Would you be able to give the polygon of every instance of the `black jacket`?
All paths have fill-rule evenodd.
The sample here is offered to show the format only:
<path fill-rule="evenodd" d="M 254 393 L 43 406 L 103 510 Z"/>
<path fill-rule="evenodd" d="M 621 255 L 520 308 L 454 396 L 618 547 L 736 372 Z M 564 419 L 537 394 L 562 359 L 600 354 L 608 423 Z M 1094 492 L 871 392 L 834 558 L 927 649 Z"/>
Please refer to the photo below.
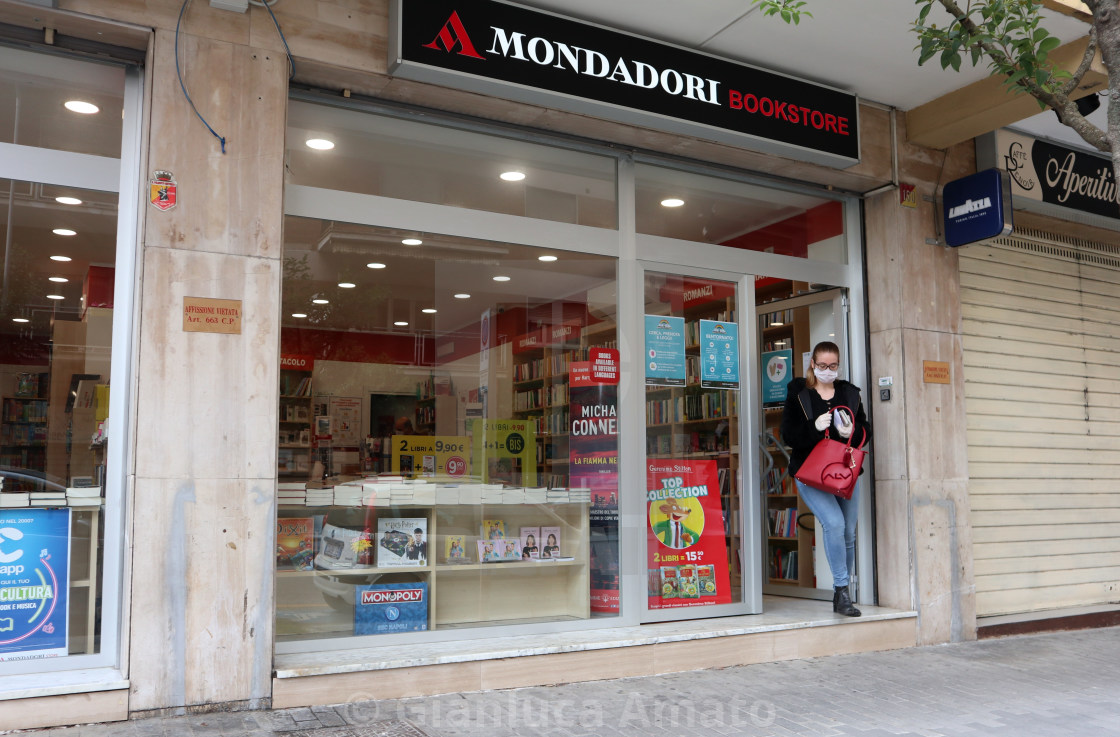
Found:
<path fill-rule="evenodd" d="M 860 396 L 860 389 L 849 382 L 840 379 L 835 382 L 835 394 L 832 400 L 824 401 L 816 391 L 807 387 L 805 378 L 793 378 L 788 386 L 780 430 L 782 439 L 791 449 L 789 472 L 791 476 L 796 473 L 817 443 L 825 437 L 825 432 L 815 430 L 816 417 L 828 409 L 838 406 L 847 406 L 855 412 L 855 425 L 852 436 L 852 446 L 860 446 L 861 437 L 864 443 L 871 440 L 871 430 Z M 830 437 L 843 441 L 832 427 Z"/>

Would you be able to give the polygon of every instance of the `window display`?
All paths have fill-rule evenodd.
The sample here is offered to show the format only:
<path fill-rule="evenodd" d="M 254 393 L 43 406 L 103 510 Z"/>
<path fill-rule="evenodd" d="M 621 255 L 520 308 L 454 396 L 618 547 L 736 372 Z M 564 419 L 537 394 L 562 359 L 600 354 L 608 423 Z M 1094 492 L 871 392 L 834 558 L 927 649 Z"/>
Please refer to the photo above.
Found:
<path fill-rule="evenodd" d="M 576 619 L 618 613 L 617 339 L 614 317 L 615 259 L 501 243 L 288 216 L 286 222 L 278 430 L 277 635 L 279 642 Z"/>

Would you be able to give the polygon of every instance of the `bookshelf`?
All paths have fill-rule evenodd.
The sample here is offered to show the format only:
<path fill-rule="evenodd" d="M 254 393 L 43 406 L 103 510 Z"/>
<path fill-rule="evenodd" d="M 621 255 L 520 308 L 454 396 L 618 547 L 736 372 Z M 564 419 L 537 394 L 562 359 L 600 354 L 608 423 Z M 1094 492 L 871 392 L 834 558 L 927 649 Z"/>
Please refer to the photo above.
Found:
<path fill-rule="evenodd" d="M 0 465 L 11 468 L 35 472 L 44 472 L 46 468 L 47 428 L 48 424 L 47 411 L 49 399 L 42 397 L 3 397 L 0 409 Z M 36 483 L 10 479 L 5 484 L 5 490 L 10 491 L 30 490 Z"/>
<path fill-rule="evenodd" d="M 784 394 L 781 401 L 763 401 L 762 484 L 764 503 L 763 521 L 767 555 L 765 561 L 767 581 L 776 594 L 786 587 L 815 588 L 814 553 L 814 518 L 797 493 L 794 481 L 788 473 L 789 449 L 781 440 L 780 428 L 784 403 Z M 801 355 L 810 349 L 809 307 L 785 307 L 783 301 L 808 291 L 808 283 L 776 280 L 756 287 L 756 308 L 762 352 L 789 350 L 793 357 L 791 371 L 793 377 L 802 377 Z"/>
<path fill-rule="evenodd" d="M 537 482 L 549 488 L 566 488 L 569 480 L 568 458 L 569 416 L 569 372 L 572 361 L 586 360 L 586 347 L 582 345 L 582 328 L 577 325 L 544 326 L 513 341 L 512 380 L 512 413 L 514 418 L 529 421 L 534 431 L 536 447 Z"/>
<path fill-rule="evenodd" d="M 308 370 L 280 368 L 280 396 L 278 420 L 278 476 L 285 478 L 307 477 L 311 469 L 312 397 L 312 372 Z"/>

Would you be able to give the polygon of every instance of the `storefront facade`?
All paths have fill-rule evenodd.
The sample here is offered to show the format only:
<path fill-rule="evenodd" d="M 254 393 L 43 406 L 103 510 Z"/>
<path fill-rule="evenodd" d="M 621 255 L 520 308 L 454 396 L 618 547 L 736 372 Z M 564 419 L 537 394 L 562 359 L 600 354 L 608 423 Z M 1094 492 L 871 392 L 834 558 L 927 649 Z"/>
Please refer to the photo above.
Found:
<path fill-rule="evenodd" d="M 126 131 L 120 133 L 117 235 L 111 346 L 116 375 L 106 412 L 121 455 L 105 462 L 98 662 L 86 663 L 72 646 L 64 657 L 4 666 L 8 727 L 97 721 L 212 704 L 248 708 L 546 683 L 558 663 L 594 678 L 667 670 L 680 636 L 666 637 L 659 623 L 690 623 L 685 643 L 707 642 L 694 667 L 967 639 L 975 628 L 964 438 L 957 253 L 925 244 L 933 205 L 901 209 L 891 181 L 901 177 L 931 195 L 938 180 L 973 170 L 971 146 L 951 148 L 942 168 L 911 146 L 893 113 L 836 92 L 856 114 L 809 110 L 807 127 L 841 139 L 848 148 L 705 132 L 688 122 L 664 128 L 634 105 L 617 115 L 602 101 L 576 105 L 548 90 L 506 94 L 491 80 L 478 89 L 402 67 L 390 74 L 388 50 L 400 17 L 325 4 L 314 21 L 275 9 L 295 66 L 263 8 L 239 15 L 198 5 L 180 17 L 162 9 L 73 2 L 58 10 L 5 1 L 0 16 L 14 27 L 83 30 L 146 54 L 143 63 L 119 63 Z M 860 385 L 877 431 L 872 467 L 862 481 L 858 603 L 884 609 L 841 637 L 813 625 L 756 633 L 738 618 L 765 614 L 773 601 L 795 599 L 826 613 L 831 578 L 813 548 L 813 525 L 794 527 L 798 503 L 783 490 L 779 446 L 752 442 L 773 430 L 784 376 L 802 374 L 802 355 L 821 339 L 839 343 L 847 377 Z M 503 674 L 485 657 L 415 663 L 399 655 L 411 648 L 499 642 L 537 638 Z M 705 104 L 717 77 L 659 74 L 662 90 Z M 506 34 L 507 62 L 540 65 L 560 47 Z M 621 660 L 602 646 L 572 647 L 574 641 L 643 628 L 648 635 Z M 445 56 L 465 45 L 449 18 L 430 33 Z M 922 360 L 949 363 L 949 385 L 923 381 Z M 11 379 L 62 370 L 51 356 L 31 370 L 12 360 Z M 3 59 L 58 53 L 27 39 Z M 500 539 L 517 556 L 490 563 L 485 545 Z M 670 525 L 673 514 L 706 520 L 700 529 Z M 4 179 L 58 184 L 11 168 Z"/>

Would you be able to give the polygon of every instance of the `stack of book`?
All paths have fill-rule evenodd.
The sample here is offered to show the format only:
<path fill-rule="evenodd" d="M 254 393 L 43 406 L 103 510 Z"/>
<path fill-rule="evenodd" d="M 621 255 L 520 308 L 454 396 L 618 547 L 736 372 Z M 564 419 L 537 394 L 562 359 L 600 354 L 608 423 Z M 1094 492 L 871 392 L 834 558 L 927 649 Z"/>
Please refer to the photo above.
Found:
<path fill-rule="evenodd" d="M 500 504 L 504 503 L 504 486 L 501 484 L 483 484 L 479 486 L 480 494 L 480 500 L 482 504 Z"/>
<path fill-rule="evenodd" d="M 315 506 L 331 506 L 334 502 L 334 487 L 322 489 L 307 489 L 305 493 L 305 504 L 310 507 Z"/>
<path fill-rule="evenodd" d="M 472 484 L 459 487 L 459 499 L 458 504 L 467 505 L 480 505 L 482 502 L 482 488 L 478 485 Z"/>
<path fill-rule="evenodd" d="M 378 481 L 374 482 L 367 481 L 363 484 L 365 497 L 365 504 L 369 506 L 386 507 L 391 506 L 391 483 Z"/>
<path fill-rule="evenodd" d="M 537 487 L 533 488 L 525 488 L 525 503 L 536 504 L 545 504 L 548 500 L 548 489 L 544 487 Z"/>
<path fill-rule="evenodd" d="M 584 503 L 589 504 L 591 500 L 591 493 L 589 488 L 572 488 L 568 490 L 568 501 L 571 503 Z"/>
<path fill-rule="evenodd" d="M 391 506 L 405 506 L 412 505 L 414 501 L 413 489 L 412 485 L 406 482 L 397 482 L 390 485 L 390 502 Z"/>
<path fill-rule="evenodd" d="M 28 507 L 30 504 L 30 494 L 27 492 L 12 492 L 0 492 L 0 508 L 7 508 Z"/>
<path fill-rule="evenodd" d="M 547 502 L 552 504 L 567 503 L 569 500 L 569 490 L 566 488 L 551 488 L 547 490 Z"/>
<path fill-rule="evenodd" d="M 360 483 L 347 483 L 335 486 L 334 491 L 333 502 L 335 506 L 362 506 L 365 495 L 364 486 Z"/>
<path fill-rule="evenodd" d="M 508 487 L 503 490 L 502 497 L 502 504 L 521 504 L 525 503 L 525 489 L 521 487 Z"/>
<path fill-rule="evenodd" d="M 59 490 L 55 491 L 34 491 L 30 492 L 30 502 L 31 506 L 40 507 L 58 507 L 67 505 L 67 495 L 65 490 Z"/>
<path fill-rule="evenodd" d="M 456 505 L 461 504 L 460 487 L 455 485 L 440 485 L 435 487 L 434 495 L 435 500 L 434 503 L 441 506 L 450 505 Z"/>
<path fill-rule="evenodd" d="M 72 507 L 99 507 L 102 502 L 101 495 L 101 487 L 97 486 L 90 487 L 70 487 L 65 490 L 67 504 Z"/>
<path fill-rule="evenodd" d="M 283 505 L 298 505 L 303 506 L 306 502 L 306 484 L 302 482 L 282 482 L 278 484 L 278 504 Z"/>

